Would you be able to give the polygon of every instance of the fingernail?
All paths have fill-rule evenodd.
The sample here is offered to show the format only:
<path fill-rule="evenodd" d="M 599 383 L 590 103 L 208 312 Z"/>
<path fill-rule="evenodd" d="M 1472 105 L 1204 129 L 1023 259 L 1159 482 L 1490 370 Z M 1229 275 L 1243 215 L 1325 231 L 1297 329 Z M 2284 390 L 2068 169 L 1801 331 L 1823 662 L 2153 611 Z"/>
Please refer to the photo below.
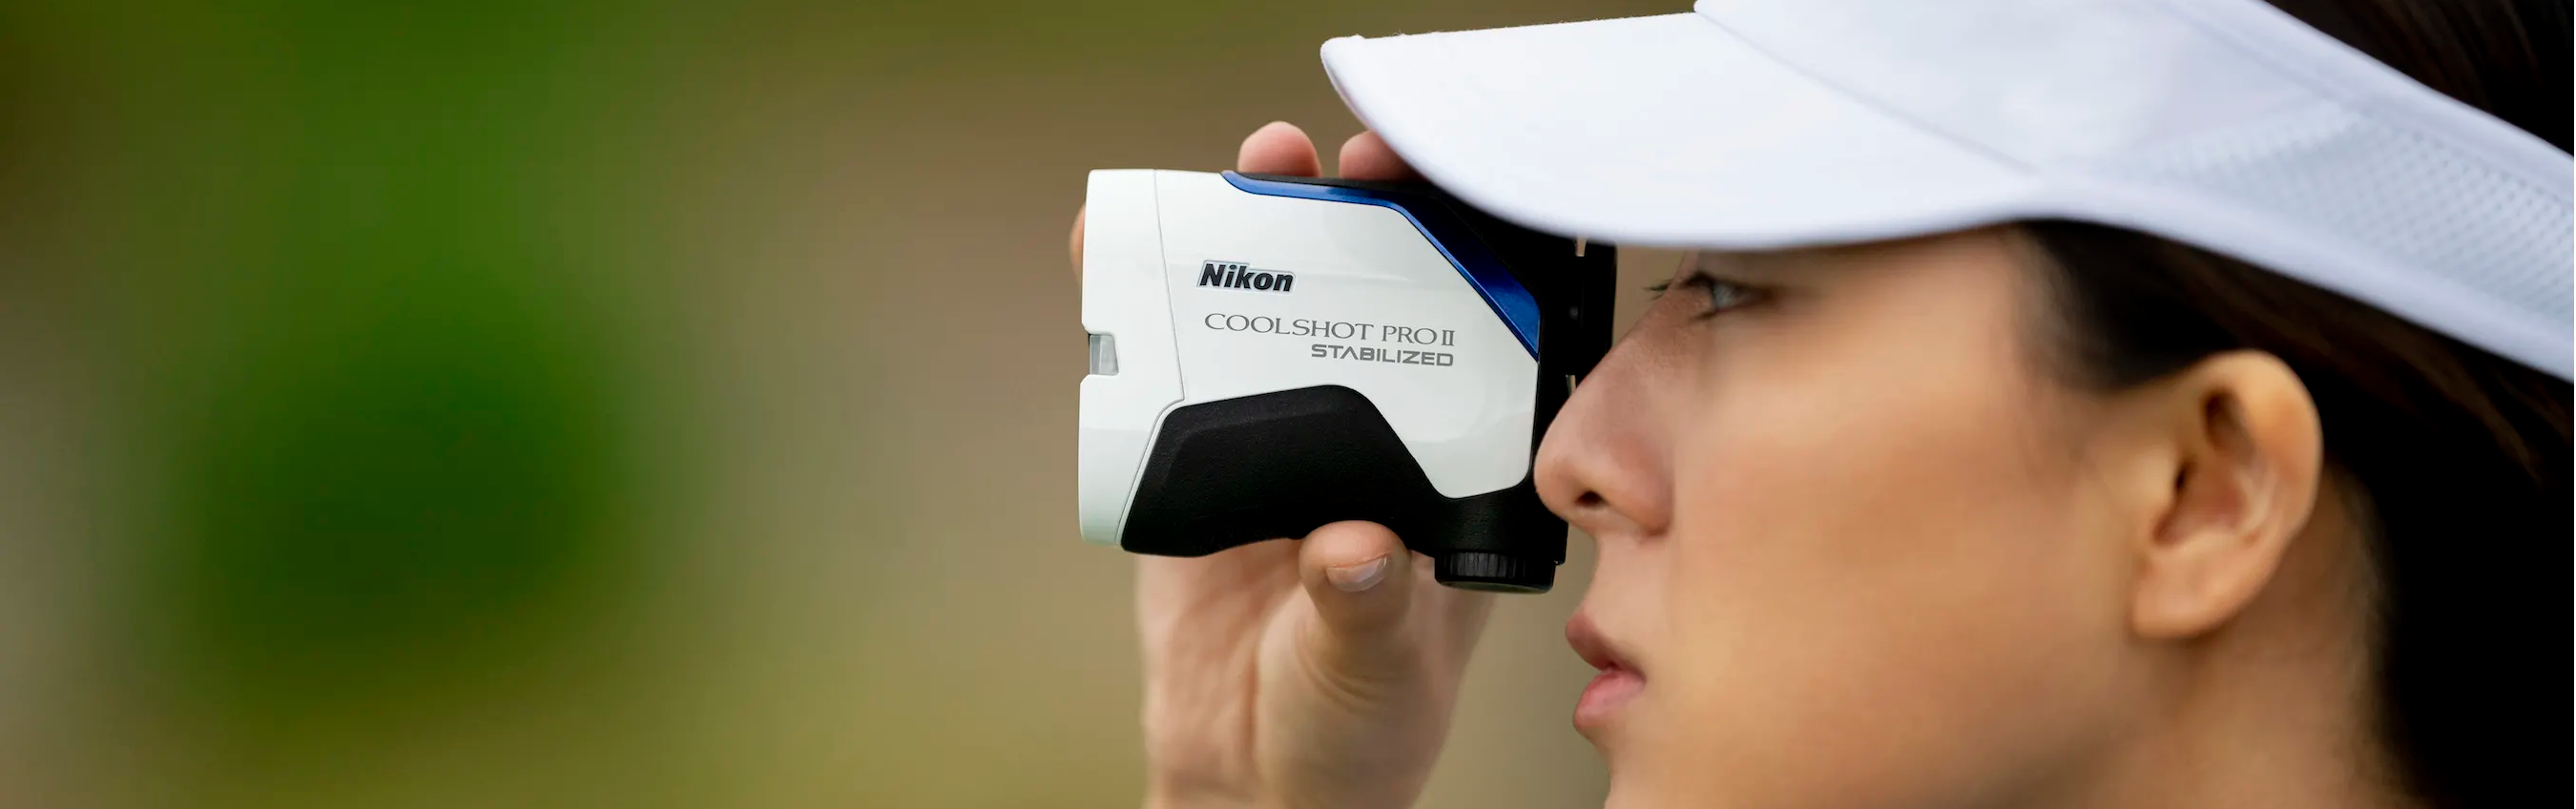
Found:
<path fill-rule="evenodd" d="M 1351 592 L 1363 591 L 1373 587 L 1382 579 L 1389 558 L 1382 555 L 1365 562 L 1348 565 L 1327 567 L 1326 573 L 1328 580 L 1338 589 Z"/>

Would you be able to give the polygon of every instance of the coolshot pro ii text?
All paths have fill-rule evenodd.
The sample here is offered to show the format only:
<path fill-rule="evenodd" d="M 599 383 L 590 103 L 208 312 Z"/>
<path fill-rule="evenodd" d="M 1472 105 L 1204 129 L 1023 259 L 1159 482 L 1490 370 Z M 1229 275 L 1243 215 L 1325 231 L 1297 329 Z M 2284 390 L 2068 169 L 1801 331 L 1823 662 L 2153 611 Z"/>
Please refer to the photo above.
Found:
<path fill-rule="evenodd" d="M 1565 525 L 1542 506 L 1530 478 L 1532 456 L 1545 427 L 1608 347 L 1614 260 L 1610 249 L 1512 227 L 1421 185 L 1155 170 L 1107 170 L 1090 173 L 1081 308 L 1092 364 L 1081 386 L 1079 457 L 1080 524 L 1085 539 L 1139 553 L 1194 557 L 1265 539 L 1300 536 L 1330 521 L 1369 520 L 1390 526 L 1412 549 L 1434 558 L 1438 581 L 1462 588 L 1525 592 L 1546 591 L 1565 552 Z"/>

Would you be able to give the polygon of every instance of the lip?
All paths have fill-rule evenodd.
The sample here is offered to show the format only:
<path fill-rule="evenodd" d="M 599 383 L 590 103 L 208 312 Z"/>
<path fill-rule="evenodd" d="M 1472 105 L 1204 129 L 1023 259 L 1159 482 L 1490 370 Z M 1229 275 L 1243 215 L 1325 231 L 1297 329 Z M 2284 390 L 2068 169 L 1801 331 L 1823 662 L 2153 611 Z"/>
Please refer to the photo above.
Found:
<path fill-rule="evenodd" d="M 1599 672 L 1583 691 L 1575 709 L 1573 720 L 1578 730 L 1590 737 L 1613 722 L 1622 709 L 1642 692 L 1646 681 L 1644 674 L 1599 627 L 1587 614 L 1579 613 L 1567 623 L 1566 634 L 1569 644 L 1583 660 Z"/>

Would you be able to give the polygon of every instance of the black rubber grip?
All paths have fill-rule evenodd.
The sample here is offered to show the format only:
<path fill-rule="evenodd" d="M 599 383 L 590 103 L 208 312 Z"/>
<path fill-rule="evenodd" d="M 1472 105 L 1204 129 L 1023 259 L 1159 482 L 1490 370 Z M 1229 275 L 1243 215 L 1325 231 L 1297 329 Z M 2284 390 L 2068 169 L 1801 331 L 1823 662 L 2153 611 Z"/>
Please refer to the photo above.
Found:
<path fill-rule="evenodd" d="M 1163 421 L 1130 508 L 1120 545 L 1131 552 L 1195 557 L 1260 540 L 1301 536 L 1331 521 L 1364 520 L 1386 524 L 1414 550 L 1434 557 L 1442 582 L 1452 570 L 1468 571 L 1472 583 L 1490 589 L 1545 592 L 1564 553 L 1565 525 L 1544 508 L 1527 476 L 1516 486 L 1480 495 L 1453 499 L 1440 494 L 1375 406 L 1362 394 L 1343 386 L 1319 386 L 1204 403 L 1176 409 Z M 1474 554 L 1461 568 L 1452 558 Z"/>

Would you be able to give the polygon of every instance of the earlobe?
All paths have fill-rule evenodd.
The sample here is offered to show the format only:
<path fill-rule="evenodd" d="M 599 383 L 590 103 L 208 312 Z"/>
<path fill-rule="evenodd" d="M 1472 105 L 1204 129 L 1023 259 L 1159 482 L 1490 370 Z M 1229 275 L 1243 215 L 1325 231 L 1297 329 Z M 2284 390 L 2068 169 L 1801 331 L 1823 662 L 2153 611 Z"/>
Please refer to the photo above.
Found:
<path fill-rule="evenodd" d="M 2322 433 L 2315 406 L 2297 375 L 2276 357 L 2260 352 L 2237 351 L 2206 358 L 2151 394 L 2177 461 L 2165 504 L 2137 548 L 2141 556 L 2132 604 L 2132 628 L 2142 636 L 2171 639 L 2194 636 L 2213 630 L 2239 613 L 2271 580 L 2285 553 L 2310 520 L 2322 473 Z"/>

